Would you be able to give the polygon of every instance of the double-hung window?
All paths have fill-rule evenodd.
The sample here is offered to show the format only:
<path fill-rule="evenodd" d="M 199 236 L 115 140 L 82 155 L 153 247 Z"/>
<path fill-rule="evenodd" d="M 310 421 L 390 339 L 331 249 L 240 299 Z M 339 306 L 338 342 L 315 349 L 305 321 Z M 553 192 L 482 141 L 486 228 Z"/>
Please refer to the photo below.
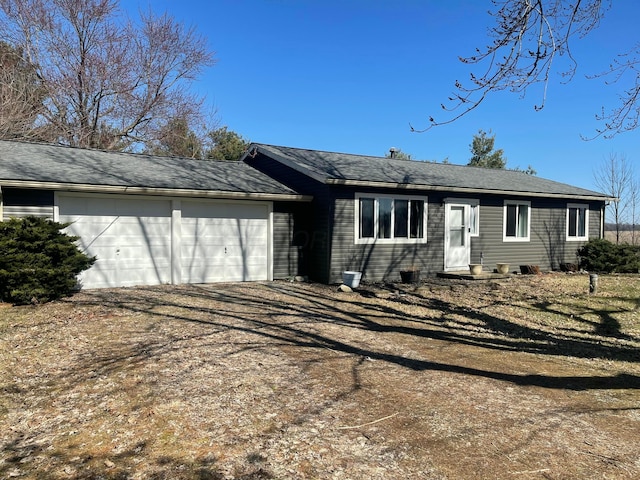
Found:
<path fill-rule="evenodd" d="M 355 203 L 355 243 L 370 243 L 374 242 L 389 243 L 419 243 L 426 242 L 427 199 L 425 197 L 392 195 L 356 194 Z"/>
<path fill-rule="evenodd" d="M 584 204 L 568 204 L 567 207 L 566 220 L 567 226 L 566 237 L 568 241 L 588 241 L 588 220 L 589 212 L 588 205 Z"/>
<path fill-rule="evenodd" d="M 503 223 L 503 241 L 507 242 L 530 241 L 530 228 L 531 206 L 529 201 L 517 201 L 505 200 L 504 204 Z"/>

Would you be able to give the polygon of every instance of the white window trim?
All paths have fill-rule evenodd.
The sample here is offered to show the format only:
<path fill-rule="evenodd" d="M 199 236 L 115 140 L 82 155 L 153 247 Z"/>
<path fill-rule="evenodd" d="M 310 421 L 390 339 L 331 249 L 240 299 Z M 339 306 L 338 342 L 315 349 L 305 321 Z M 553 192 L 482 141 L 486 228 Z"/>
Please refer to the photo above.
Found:
<path fill-rule="evenodd" d="M 589 204 L 568 203 L 566 210 L 566 241 L 589 241 Z M 585 208 L 585 236 L 569 236 L 569 212 L 573 207 L 578 209 Z"/>
<path fill-rule="evenodd" d="M 503 242 L 530 242 L 531 219 L 532 215 L 531 202 L 523 200 L 505 200 L 503 207 Z M 528 218 L 527 225 L 527 232 L 526 237 L 514 237 L 506 235 L 507 223 L 507 205 L 526 205 L 527 207 Z M 517 231 L 517 225 L 516 228 Z"/>
<path fill-rule="evenodd" d="M 366 193 L 356 193 L 354 203 L 354 244 L 371 244 L 375 243 L 382 244 L 414 244 L 427 243 L 428 232 L 427 230 L 428 208 L 428 197 L 414 195 Z M 377 238 L 378 226 L 378 199 L 385 198 L 403 200 L 420 200 L 424 202 L 423 217 L 423 238 Z M 374 198 L 374 236 L 373 238 L 360 238 L 360 198 Z M 394 213 L 392 209 L 392 227 L 395 223 Z"/>

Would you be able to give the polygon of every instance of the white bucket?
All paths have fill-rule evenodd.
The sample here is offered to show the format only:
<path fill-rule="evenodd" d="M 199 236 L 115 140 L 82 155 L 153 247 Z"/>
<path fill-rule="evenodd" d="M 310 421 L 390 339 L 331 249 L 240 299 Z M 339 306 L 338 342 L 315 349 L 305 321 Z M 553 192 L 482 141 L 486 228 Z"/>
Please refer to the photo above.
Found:
<path fill-rule="evenodd" d="M 351 288 L 356 288 L 359 286 L 362 275 L 362 272 L 354 271 L 343 271 L 343 284 Z"/>

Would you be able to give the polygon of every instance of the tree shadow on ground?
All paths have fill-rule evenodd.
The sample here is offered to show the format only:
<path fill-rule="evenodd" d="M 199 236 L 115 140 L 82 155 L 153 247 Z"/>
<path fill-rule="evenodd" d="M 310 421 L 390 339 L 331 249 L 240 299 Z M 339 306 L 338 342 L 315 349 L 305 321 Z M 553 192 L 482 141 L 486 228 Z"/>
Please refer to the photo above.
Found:
<path fill-rule="evenodd" d="M 231 287 L 219 286 L 193 286 L 182 288 L 180 294 L 192 300 L 182 303 L 178 300 L 167 301 L 165 296 L 159 295 L 156 301 L 140 300 L 134 292 L 121 294 L 115 299 L 98 290 L 91 293 L 87 302 L 135 312 L 161 316 L 168 319 L 200 323 L 218 329 L 246 331 L 259 335 L 275 346 L 290 346 L 306 349 L 326 348 L 351 355 L 384 361 L 418 371 L 429 370 L 446 371 L 495 379 L 516 384 L 577 390 L 592 389 L 640 388 L 640 377 L 628 374 L 588 377 L 557 377 L 541 375 L 521 375 L 490 371 L 464 366 L 446 364 L 392 354 L 358 346 L 342 338 L 328 335 L 322 331 L 321 324 L 326 323 L 352 329 L 362 329 L 381 333 L 396 333 L 510 352 L 523 352 L 543 355 L 615 360 L 630 362 L 640 362 L 639 340 L 634 338 L 636 345 L 621 345 L 616 342 L 619 336 L 586 338 L 575 332 L 552 333 L 531 328 L 484 312 L 480 309 L 472 309 L 440 300 L 424 299 L 438 313 L 438 317 L 411 317 L 398 308 L 370 304 L 366 297 L 358 295 L 344 302 L 336 302 L 332 295 L 325 295 L 299 289 L 294 284 L 274 283 L 260 285 L 252 296 L 236 294 Z M 485 325 L 486 331 L 469 330 L 464 319 Z M 212 307 L 192 305 L 194 299 L 219 302 L 218 306 Z M 153 313 L 159 307 L 179 308 L 181 313 Z M 287 296 L 296 297 L 294 301 L 288 301 Z M 399 302 L 408 301 L 405 296 Z M 233 305 L 243 307 L 235 310 Z M 445 326 L 442 318 L 448 319 Z"/>
<path fill-rule="evenodd" d="M 181 333 L 178 327 L 160 338 L 123 341 L 116 349 L 102 352 L 86 351 L 72 366 L 50 382 L 61 384 L 56 393 L 97 376 L 108 376 L 147 364 L 184 347 L 188 342 L 203 341 L 212 348 L 224 341 L 218 333 L 251 333 L 251 340 L 235 344 L 229 356 L 252 350 L 292 349 L 306 353 L 301 362 L 307 366 L 326 364 L 328 350 L 349 359 L 348 385 L 335 395 L 319 400 L 315 406 L 294 418 L 291 424 L 300 424 L 362 388 L 361 370 L 366 360 L 376 360 L 418 372 L 436 371 L 494 380 L 513 385 L 574 391 L 628 389 L 640 389 L 640 376 L 629 373 L 617 372 L 611 375 L 545 375 L 534 373 L 512 373 L 508 367 L 508 354 L 517 352 L 551 356 L 638 362 L 640 339 L 620 331 L 619 323 L 610 333 L 584 337 L 582 331 L 562 330 L 551 332 L 532 328 L 487 312 L 486 303 L 473 308 L 419 294 L 398 295 L 386 302 L 376 302 L 375 297 L 365 290 L 348 296 L 339 296 L 332 287 L 312 288 L 281 282 L 253 285 L 252 289 L 237 289 L 232 285 L 196 285 L 140 289 L 94 290 L 64 301 L 75 307 L 95 307 L 122 315 L 145 319 L 145 329 L 158 328 L 168 322 L 187 323 L 203 327 Z M 465 364 L 431 360 L 393 352 L 403 349 L 382 349 L 357 341 L 359 331 L 373 332 L 394 342 L 401 342 L 404 336 L 449 343 L 505 353 L 505 368 L 496 371 Z M 127 468 L 133 465 L 134 449 L 118 454 L 116 467 L 104 469 L 103 465 L 115 457 L 91 458 L 91 468 L 87 467 L 88 459 L 65 457 L 66 452 L 54 452 L 72 468 L 66 478 L 126 478 Z M 183 478 L 216 479 L 224 477 L 214 460 L 186 464 L 182 458 L 163 457 L 156 478 Z M 0 466 L 0 474 L 10 475 L 24 458 L 34 455 L 35 441 L 27 435 L 17 434 L 14 441 L 1 447 L 3 456 L 10 459 Z M 238 478 L 251 479 L 271 478 L 269 472 L 248 461 L 247 470 L 238 473 Z M 428 308 L 429 314 L 411 315 L 403 308 L 417 303 Z M 562 313 L 550 304 L 537 303 L 529 307 L 553 313 Z M 40 472 L 45 480 L 61 478 L 55 472 Z M 115 394 L 119 386 L 113 385 L 114 392 L 104 391 L 106 395 Z M 470 324 L 483 326 L 481 330 L 468 328 Z"/>

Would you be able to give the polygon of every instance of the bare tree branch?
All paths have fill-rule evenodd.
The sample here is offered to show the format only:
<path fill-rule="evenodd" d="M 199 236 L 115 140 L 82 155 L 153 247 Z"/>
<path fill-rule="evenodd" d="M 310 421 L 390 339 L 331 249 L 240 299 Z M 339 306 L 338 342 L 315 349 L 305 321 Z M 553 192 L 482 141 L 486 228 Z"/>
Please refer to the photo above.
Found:
<path fill-rule="evenodd" d="M 628 219 L 628 210 L 635 208 L 637 197 L 636 183 L 634 179 L 634 170 L 632 165 L 624 154 L 619 155 L 611 153 L 609 158 L 604 160 L 601 164 L 594 172 L 594 181 L 598 189 L 608 195 L 618 200 L 612 203 L 606 208 L 612 216 L 616 227 L 616 243 L 620 243 L 621 224 L 630 219 L 635 224 L 635 212 L 632 212 L 632 218 Z"/>
<path fill-rule="evenodd" d="M 213 54 L 208 48 L 204 38 L 167 15 L 158 16 L 150 12 L 142 14 L 139 22 L 135 23 L 120 12 L 118 0 L 0 0 L 0 25 L 11 45 L 23 49 L 30 62 L 34 66 L 46 92 L 42 117 L 51 131 L 50 140 L 76 146 L 112 149 L 131 148 L 135 145 L 154 141 L 169 118 L 183 118 L 190 123 L 201 123 L 203 99 L 189 92 L 189 87 L 205 68 L 214 64 Z"/>
<path fill-rule="evenodd" d="M 488 30 L 493 42 L 483 49 L 478 48 L 473 56 L 459 58 L 464 64 L 486 66 L 482 75 L 470 74 L 469 83 L 455 82 L 455 91 L 449 98 L 447 104 L 441 104 L 442 109 L 450 114 L 447 119 L 437 120 L 433 115 L 429 117 L 429 127 L 418 129 L 411 127 L 412 131 L 423 132 L 437 126 L 450 124 L 477 108 L 491 92 L 508 91 L 516 93 L 523 97 L 533 85 L 542 85 L 540 101 L 533 107 L 538 111 L 545 107 L 548 86 L 556 57 L 566 55 L 569 63 L 561 73 L 569 82 L 576 73 L 577 63 L 571 52 L 570 43 L 576 36 L 583 37 L 599 26 L 601 18 L 611 5 L 611 0 L 577 0 L 570 2 L 566 0 L 492 0 L 495 9 L 488 13 L 495 18 L 496 24 Z"/>

